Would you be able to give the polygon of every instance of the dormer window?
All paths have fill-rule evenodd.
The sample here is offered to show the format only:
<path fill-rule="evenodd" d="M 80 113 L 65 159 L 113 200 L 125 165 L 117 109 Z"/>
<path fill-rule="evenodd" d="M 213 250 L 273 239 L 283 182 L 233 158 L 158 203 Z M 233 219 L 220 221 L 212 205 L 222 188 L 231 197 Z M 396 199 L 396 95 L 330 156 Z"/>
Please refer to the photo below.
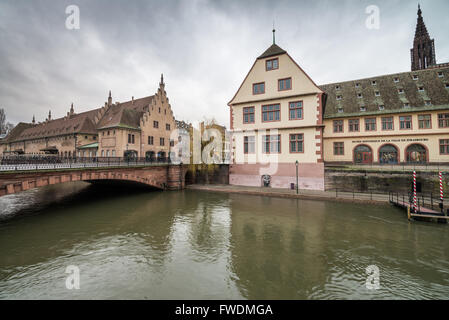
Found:
<path fill-rule="evenodd" d="M 363 98 L 363 95 L 360 93 L 358 93 L 357 96 L 359 99 Z"/>
<path fill-rule="evenodd" d="M 406 108 L 410 108 L 410 104 L 408 103 L 404 103 L 403 107 Z"/>
<path fill-rule="evenodd" d="M 336 85 L 335 88 L 337 90 L 341 90 L 341 86 L 340 85 Z"/>
<path fill-rule="evenodd" d="M 339 107 L 338 109 L 338 113 L 343 113 L 343 108 Z"/>
<path fill-rule="evenodd" d="M 445 86 L 445 88 L 449 88 L 449 83 L 446 83 Z"/>
<path fill-rule="evenodd" d="M 402 89 L 398 89 L 399 94 L 403 94 L 404 92 L 405 91 L 401 88 Z"/>
<path fill-rule="evenodd" d="M 425 104 L 426 106 L 430 106 L 431 105 L 431 101 L 429 100 L 425 100 Z"/>
<path fill-rule="evenodd" d="M 355 86 L 355 88 L 360 88 L 360 83 L 356 83 Z"/>
<path fill-rule="evenodd" d="M 274 58 L 276 59 L 271 59 L 266 61 L 266 71 L 268 71 L 275 70 L 279 68 L 279 63 L 278 58 Z"/>
<path fill-rule="evenodd" d="M 443 78 L 444 76 L 443 72 L 439 71 L 441 72 L 438 72 L 438 76 L 439 78 Z"/>
<path fill-rule="evenodd" d="M 372 83 L 373 86 L 377 85 L 377 81 L 375 80 L 373 80 Z"/>
<path fill-rule="evenodd" d="M 395 77 L 394 80 L 395 83 L 399 83 L 399 78 L 397 77 Z"/>
<path fill-rule="evenodd" d="M 386 108 L 385 107 L 384 105 L 379 105 L 379 110 L 382 111 Z"/>
<path fill-rule="evenodd" d="M 423 92 L 424 91 L 424 87 L 420 86 L 419 88 L 418 86 L 418 91 Z"/>
<path fill-rule="evenodd" d="M 375 94 L 375 96 L 380 96 L 380 92 L 378 91 L 376 91 Z"/>
<path fill-rule="evenodd" d="M 413 80 L 418 80 L 419 79 L 418 75 L 414 75 L 412 76 Z"/>
<path fill-rule="evenodd" d="M 337 95 L 336 99 L 338 100 L 342 100 L 342 96 L 341 95 Z"/>
<path fill-rule="evenodd" d="M 365 106 L 361 106 L 360 109 L 361 112 L 365 112 L 366 111 L 366 107 Z"/>

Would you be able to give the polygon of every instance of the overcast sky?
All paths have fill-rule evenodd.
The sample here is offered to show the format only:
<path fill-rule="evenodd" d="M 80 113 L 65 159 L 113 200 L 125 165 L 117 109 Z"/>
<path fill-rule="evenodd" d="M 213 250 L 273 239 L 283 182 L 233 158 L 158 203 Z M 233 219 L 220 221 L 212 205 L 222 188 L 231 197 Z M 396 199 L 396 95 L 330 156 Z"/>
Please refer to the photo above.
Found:
<path fill-rule="evenodd" d="M 318 85 L 410 70 L 410 55 L 416 23 L 417 1 L 403 0 L 367 1 L 363 0 L 283 1 L 279 0 L 229 1 L 186 0 L 182 1 L 129 0 L 91 0 L 87 1 L 43 0 L 0 0 L 0 108 L 6 109 L 8 120 L 14 123 L 21 121 L 30 122 L 34 113 L 37 121 L 43 121 L 51 108 L 53 118 L 65 116 L 73 101 L 77 113 L 104 105 L 108 91 L 112 89 L 113 101 L 123 101 L 155 94 L 162 72 L 170 102 L 177 119 L 191 121 L 214 117 L 229 128 L 229 110 L 227 104 L 235 93 L 256 58 L 271 45 L 273 19 L 276 27 L 276 43 L 288 52 Z M 449 0 L 420 0 L 424 20 L 431 37 L 435 38 L 437 62 L 449 62 L 449 18 Z M 380 29 L 367 29 L 365 22 L 368 16 L 364 11 L 368 5 L 377 5 L 380 10 Z M 67 5 L 77 5 L 80 10 L 80 30 L 66 29 Z"/>

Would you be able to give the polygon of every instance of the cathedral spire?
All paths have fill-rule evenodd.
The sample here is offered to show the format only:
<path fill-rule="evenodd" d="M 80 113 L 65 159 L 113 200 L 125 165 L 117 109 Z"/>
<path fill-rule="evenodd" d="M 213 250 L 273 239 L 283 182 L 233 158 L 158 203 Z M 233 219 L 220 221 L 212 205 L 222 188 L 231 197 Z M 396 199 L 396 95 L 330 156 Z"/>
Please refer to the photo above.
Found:
<path fill-rule="evenodd" d="M 429 68 L 431 66 L 436 64 L 435 48 L 434 43 L 434 39 L 431 39 L 428 32 L 423 19 L 422 15 L 422 11 L 420 6 L 418 3 L 418 10 L 417 15 L 418 15 L 413 46 L 411 50 L 411 67 L 412 71 L 420 70 Z"/>

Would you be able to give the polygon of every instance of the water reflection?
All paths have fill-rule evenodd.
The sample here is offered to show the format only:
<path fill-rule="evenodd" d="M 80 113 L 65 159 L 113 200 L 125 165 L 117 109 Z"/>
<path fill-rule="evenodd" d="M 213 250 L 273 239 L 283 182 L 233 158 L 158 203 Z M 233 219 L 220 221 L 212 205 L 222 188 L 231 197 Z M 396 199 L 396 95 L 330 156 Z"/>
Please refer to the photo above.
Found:
<path fill-rule="evenodd" d="M 408 223 L 401 212 L 393 208 L 325 202 L 303 201 L 240 195 L 229 195 L 188 191 L 180 192 L 151 192 L 126 188 L 107 188 L 80 183 L 48 187 L 0 198 L 1 217 L 0 228 L 0 298 L 93 299 L 331 299 L 375 298 L 379 299 L 448 298 L 449 253 L 446 244 L 448 240 L 447 226 L 421 223 Z M 81 270 L 81 290 L 72 291 L 65 289 L 65 267 L 76 264 Z M 371 292 L 365 288 L 366 275 L 365 267 L 376 264 L 381 270 L 381 290 Z"/>

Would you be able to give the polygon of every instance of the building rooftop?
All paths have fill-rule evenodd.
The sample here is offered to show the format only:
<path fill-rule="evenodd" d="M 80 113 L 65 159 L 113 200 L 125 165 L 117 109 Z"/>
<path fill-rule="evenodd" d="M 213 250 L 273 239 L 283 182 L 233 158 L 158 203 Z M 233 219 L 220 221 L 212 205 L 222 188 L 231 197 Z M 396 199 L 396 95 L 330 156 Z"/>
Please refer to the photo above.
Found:
<path fill-rule="evenodd" d="M 422 70 L 378 76 L 362 79 L 323 85 L 319 86 L 327 94 L 324 116 L 326 118 L 331 118 L 368 115 L 375 114 L 421 111 L 430 110 L 437 108 L 442 109 L 449 109 L 449 65 L 445 64 L 441 64 L 440 66 Z"/>

